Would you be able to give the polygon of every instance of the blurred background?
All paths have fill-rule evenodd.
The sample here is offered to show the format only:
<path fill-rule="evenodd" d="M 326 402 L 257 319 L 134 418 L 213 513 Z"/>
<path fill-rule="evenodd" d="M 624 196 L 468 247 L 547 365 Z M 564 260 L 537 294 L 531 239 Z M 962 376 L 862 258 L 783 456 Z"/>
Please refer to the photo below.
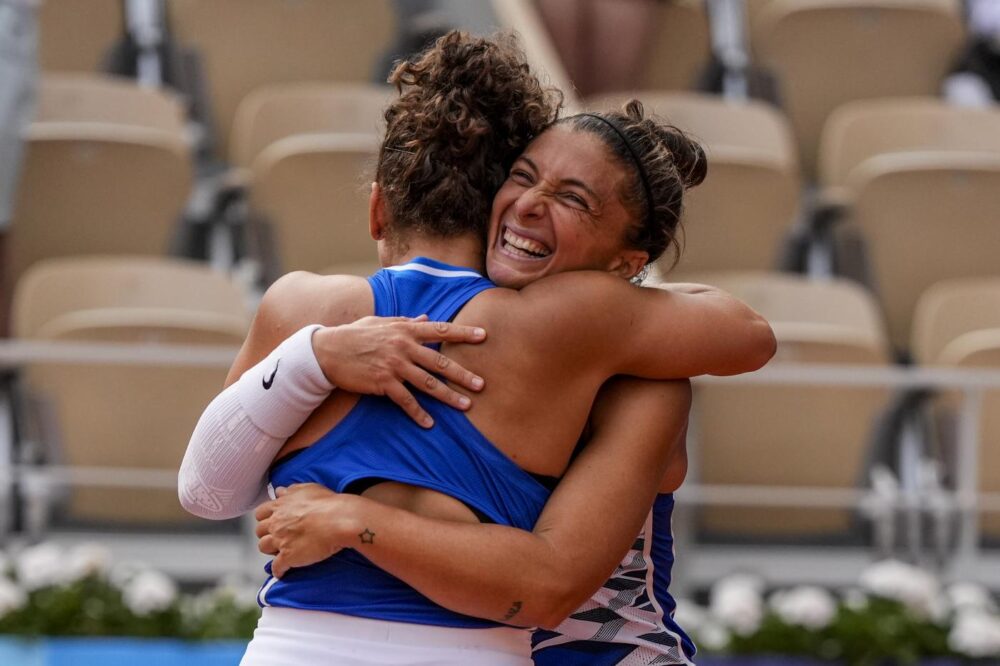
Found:
<path fill-rule="evenodd" d="M 188 590 L 217 583 L 252 586 L 264 561 L 245 522 L 211 523 L 186 515 L 176 501 L 176 471 L 199 413 L 220 388 L 262 292 L 276 277 L 290 270 L 366 274 L 377 268 L 376 248 L 368 236 L 366 187 L 379 140 L 381 109 L 394 92 L 383 84 L 391 64 L 454 26 L 485 34 L 500 28 L 517 30 L 535 68 L 566 93 L 566 111 L 614 108 L 632 96 L 705 143 L 711 164 L 706 182 L 691 193 L 683 222 L 685 251 L 676 267 L 660 266 L 651 279 L 713 283 L 742 298 L 771 321 L 780 345 L 774 362 L 753 376 L 696 380 L 688 479 L 677 495 L 675 595 L 709 602 L 712 584 L 734 572 L 751 573 L 761 591 L 809 584 L 833 591 L 855 586 L 873 563 L 891 558 L 914 565 L 943 585 L 960 582 L 1000 591 L 1000 62 L 1000 0 L 0 0 L 0 329 L 0 546 L 9 554 L 90 552 L 92 561 L 140 562 Z"/>

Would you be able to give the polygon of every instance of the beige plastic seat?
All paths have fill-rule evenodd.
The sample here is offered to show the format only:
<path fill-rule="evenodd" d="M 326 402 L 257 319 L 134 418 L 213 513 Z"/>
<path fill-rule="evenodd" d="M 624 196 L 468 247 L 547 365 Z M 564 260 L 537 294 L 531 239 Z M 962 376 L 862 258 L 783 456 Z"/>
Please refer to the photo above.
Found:
<path fill-rule="evenodd" d="M 123 0 L 53 0 L 41 3 L 39 11 L 39 63 L 44 71 L 66 71 L 93 72 L 98 70 L 108 52 L 124 32 Z"/>
<path fill-rule="evenodd" d="M 779 92 L 797 135 L 804 172 L 812 178 L 816 172 L 816 158 L 821 129 L 830 112 L 842 103 L 858 99 L 936 94 L 964 39 L 958 0 L 774 0 L 765 5 L 756 17 L 751 42 L 755 60 L 777 76 Z"/>
<path fill-rule="evenodd" d="M 368 0 L 361 2 L 349 0 L 241 0 L 171 0 L 167 5 L 169 23 L 173 36 L 181 46 L 195 49 L 201 56 L 221 152 L 226 156 L 236 109 L 244 97 L 257 88 L 271 84 L 306 81 L 363 82 L 370 80 L 377 61 L 387 47 L 394 31 L 394 15 L 389 0 Z"/>
<path fill-rule="evenodd" d="M 757 102 L 728 101 L 716 96 L 691 93 L 663 93 L 640 91 L 631 95 L 621 94 L 590 99 L 587 105 L 597 109 L 616 109 L 631 96 L 641 99 L 646 110 L 664 118 L 704 144 L 709 160 L 708 175 L 703 183 L 686 194 L 685 211 L 681 220 L 684 250 L 675 271 L 677 276 L 695 272 L 726 270 L 770 270 L 776 266 L 782 241 L 793 222 L 798 205 L 799 186 L 796 149 L 787 120 L 771 106 Z M 667 256 L 659 263 L 665 271 L 674 257 Z"/>
<path fill-rule="evenodd" d="M 680 0 L 656 3 L 656 29 L 646 59 L 647 65 L 640 79 L 641 88 L 651 90 L 691 90 L 710 58 L 710 37 L 708 20 L 703 2 L 699 0 Z"/>
<path fill-rule="evenodd" d="M 846 183 L 850 204 L 847 222 L 863 237 L 876 289 L 887 317 L 891 339 L 898 348 L 904 349 L 910 340 L 911 321 L 917 299 L 931 285 L 948 278 L 1000 275 L 996 258 L 1000 253 L 1000 228 L 997 224 L 1000 207 L 1000 153 L 927 151 L 883 154 L 866 160 L 851 171 Z"/>
<path fill-rule="evenodd" d="M 920 297 L 915 311 L 912 349 L 917 360 L 923 365 L 965 368 L 1000 369 L 1000 278 L 948 280 L 935 284 Z M 978 487 L 981 492 L 1000 493 L 1000 389 L 984 393 L 979 426 L 980 441 L 978 466 Z M 953 430 L 961 396 L 947 393 L 936 400 L 935 411 L 946 437 L 954 439 L 957 431 Z M 1000 514 L 990 512 L 981 514 L 980 524 L 983 535 L 993 539 L 1000 537 Z"/>
<path fill-rule="evenodd" d="M 11 250 L 10 285 L 30 265 L 41 258 L 93 254 L 163 254 L 188 197 L 192 175 L 188 147 L 180 136 L 159 130 L 99 123 L 52 123 L 33 124 L 28 131 L 24 164 L 14 210 L 11 232 Z"/>
<path fill-rule="evenodd" d="M 866 460 L 874 420 L 886 406 L 890 395 L 887 389 L 832 386 L 696 385 L 694 409 L 698 483 L 723 485 L 852 489 L 866 485 Z M 697 281 L 717 285 L 747 302 L 770 321 L 778 341 L 778 351 L 772 365 L 793 362 L 884 366 L 889 363 L 888 345 L 874 299 L 864 289 L 848 281 L 821 282 L 786 274 L 739 273 L 697 276 Z M 786 538 L 827 536 L 848 533 L 854 512 L 843 509 L 709 505 L 701 508 L 699 526 L 709 533 L 740 538 Z"/>
<path fill-rule="evenodd" d="M 377 153 L 378 137 L 373 134 L 294 135 L 273 143 L 262 152 L 252 164 L 251 207 L 254 212 L 263 216 L 273 227 L 283 270 L 307 270 L 316 272 L 337 264 L 378 263 L 376 245 L 369 235 L 368 210 L 370 179 Z"/>
<path fill-rule="evenodd" d="M 1000 109 L 958 107 L 936 98 L 889 98 L 885 99 L 855 101 L 842 105 L 832 112 L 823 129 L 819 158 L 819 182 L 826 188 L 843 186 L 853 168 L 878 154 L 906 152 L 947 152 L 1000 154 Z"/>
<path fill-rule="evenodd" d="M 179 99 L 168 91 L 140 86 L 130 79 L 90 73 L 62 74 L 44 74 L 39 85 L 35 122 L 90 122 L 143 127 L 173 133 L 182 138 L 185 134 L 185 110 Z"/>
<path fill-rule="evenodd" d="M 250 94 L 239 104 L 233 124 L 231 163 L 239 167 L 247 167 L 264 148 L 278 140 L 298 134 L 339 133 L 381 134 L 384 123 L 384 109 L 397 94 L 393 87 L 368 84 L 300 83 L 261 87 Z"/>
<path fill-rule="evenodd" d="M 227 278 L 198 263 L 168 259 L 125 257 L 93 257 L 42 261 L 31 268 L 16 287 L 14 309 L 16 335 L 22 339 L 73 342 L 118 342 L 155 352 L 155 343 L 238 346 L 245 336 L 249 322 L 242 291 Z M 35 363 L 25 369 L 25 382 L 55 418 L 58 434 L 58 464 L 83 467 L 136 468 L 176 472 L 199 414 L 224 384 L 227 368 L 160 364 L 128 365 L 96 362 L 88 363 Z M 119 523 L 180 523 L 196 521 L 180 508 L 174 488 L 115 488 L 92 486 L 73 486 L 65 512 L 67 519 Z"/>

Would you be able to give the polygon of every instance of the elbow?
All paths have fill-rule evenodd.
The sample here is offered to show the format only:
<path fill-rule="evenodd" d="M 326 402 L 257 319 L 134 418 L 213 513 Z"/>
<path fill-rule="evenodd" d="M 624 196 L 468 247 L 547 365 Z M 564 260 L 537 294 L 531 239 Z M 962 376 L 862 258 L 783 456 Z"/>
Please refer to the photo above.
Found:
<path fill-rule="evenodd" d="M 189 513 L 197 517 L 210 520 L 224 520 L 236 518 L 244 513 L 243 508 L 225 504 L 213 497 L 202 488 L 196 487 L 184 482 L 182 478 L 178 484 L 178 497 L 181 507 Z"/>
<path fill-rule="evenodd" d="M 550 580 L 540 590 L 536 601 L 529 616 L 521 619 L 521 621 L 533 626 L 548 630 L 555 630 L 573 612 L 578 609 L 585 599 L 580 597 L 580 586 L 569 585 L 565 579 L 561 580 Z"/>

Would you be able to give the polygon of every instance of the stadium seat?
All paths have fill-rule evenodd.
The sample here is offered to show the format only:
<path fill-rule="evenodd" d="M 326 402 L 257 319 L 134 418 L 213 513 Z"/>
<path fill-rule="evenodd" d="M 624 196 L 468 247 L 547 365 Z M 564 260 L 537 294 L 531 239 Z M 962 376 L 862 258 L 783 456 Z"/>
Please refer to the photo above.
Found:
<path fill-rule="evenodd" d="M 852 169 L 866 160 L 879 154 L 905 152 L 979 152 L 1000 154 L 1000 110 L 989 108 L 973 108 L 950 105 L 939 98 L 893 98 L 855 101 L 844 104 L 833 111 L 823 128 L 819 154 L 819 184 L 826 189 L 844 186 Z"/>
<path fill-rule="evenodd" d="M 958 0 L 774 0 L 764 6 L 755 18 L 751 46 L 756 63 L 768 69 L 777 77 L 780 98 L 789 115 L 798 139 L 803 170 L 811 180 L 816 175 L 816 157 L 821 129 L 830 112 L 839 105 L 855 99 L 936 94 L 962 43 L 963 30 Z"/>
<path fill-rule="evenodd" d="M 38 52 L 40 67 L 47 72 L 95 72 L 100 69 L 107 54 L 124 32 L 124 21 L 123 0 L 54 0 L 42 3 L 39 12 L 39 43 Z"/>
<path fill-rule="evenodd" d="M 646 109 L 662 117 L 705 144 L 709 162 L 708 175 L 704 183 L 688 193 L 682 223 L 683 254 L 675 270 L 678 275 L 704 271 L 733 270 L 769 270 L 776 267 L 782 241 L 793 222 L 798 204 L 799 187 L 796 149 L 787 121 L 780 113 L 764 103 L 727 101 L 715 96 L 690 93 L 666 93 L 643 91 L 632 94 L 643 102 Z M 620 94 L 589 99 L 588 106 L 599 109 L 617 108 L 631 96 Z M 673 259 L 669 256 L 660 262 L 663 270 L 668 269 Z"/>
<path fill-rule="evenodd" d="M 368 220 L 369 186 L 376 156 L 378 137 L 373 134 L 294 135 L 271 144 L 254 160 L 251 169 L 250 205 L 253 212 L 267 220 L 273 229 L 283 271 L 298 270 L 318 271 L 342 264 L 378 264 L 376 245 L 369 235 Z"/>
<path fill-rule="evenodd" d="M 35 122 L 90 122 L 143 127 L 173 133 L 182 139 L 186 132 L 186 119 L 183 105 L 177 97 L 165 90 L 143 87 L 129 79 L 97 74 L 76 73 L 72 74 L 46 74 L 42 77 L 38 91 L 38 100 Z"/>
<path fill-rule="evenodd" d="M 250 324 L 243 292 L 224 276 L 193 262 L 155 258 L 121 257 L 90 257 L 44 261 L 34 265 L 16 286 L 14 306 L 15 336 L 27 340 L 74 342 L 113 342 L 137 346 L 154 356 L 157 343 L 204 345 L 240 345 Z M 73 467 L 138 468 L 176 473 L 192 430 L 203 408 L 223 386 L 226 368 L 173 365 L 155 361 L 139 365 L 94 362 L 38 362 L 25 367 L 25 383 L 53 416 L 58 436 L 52 461 Z M 190 523 L 195 520 L 180 508 L 174 488 L 127 488 L 74 486 L 60 515 L 70 521 L 106 524 Z"/>
<path fill-rule="evenodd" d="M 260 88 L 249 94 L 240 104 L 236 112 L 230 144 L 231 150 L 230 162 L 235 166 L 248 167 L 256 156 L 266 147 L 280 139 L 299 134 L 331 133 L 380 134 L 384 123 L 384 109 L 396 95 L 394 87 L 365 84 L 343 84 L 301 83 L 271 86 Z"/>
<path fill-rule="evenodd" d="M 673 2 L 656 3 L 656 28 L 647 57 L 647 65 L 639 80 L 641 88 L 651 90 L 689 90 L 694 88 L 698 78 L 708 63 L 711 55 L 709 25 L 703 1 L 699 0 L 682 0 Z"/>
<path fill-rule="evenodd" d="M 868 487 L 867 468 L 873 422 L 887 405 L 889 389 L 834 386 L 712 384 L 696 386 L 692 430 L 696 438 L 695 478 L 699 484 L 796 488 L 801 487 L 851 489 Z M 732 273 L 697 275 L 697 281 L 719 286 L 751 305 L 771 322 L 779 345 L 773 365 L 787 362 L 886 366 L 889 362 L 887 341 L 874 299 L 862 287 L 847 281 L 812 281 L 801 276 L 772 273 Z M 698 526 L 704 534 L 730 539 L 805 539 L 850 535 L 855 514 L 849 509 L 710 505 L 700 508 Z"/>
<path fill-rule="evenodd" d="M 34 124 L 28 130 L 26 154 L 12 220 L 10 284 L 31 264 L 42 258 L 94 254 L 163 254 L 187 200 L 191 184 L 192 168 L 187 144 L 175 134 L 153 129 L 96 123 L 51 122 Z"/>
<path fill-rule="evenodd" d="M 922 365 L 961 368 L 1000 369 L 1000 277 L 988 278 L 947 280 L 934 285 L 921 295 L 915 311 L 912 349 L 916 358 Z M 1000 495 L 1000 389 L 984 393 L 981 411 L 977 472 L 979 492 Z M 947 393 L 939 397 L 934 406 L 940 432 L 953 450 L 957 438 L 956 418 L 962 396 Z M 980 528 L 983 535 L 993 541 L 1000 539 L 1000 512 L 987 512 L 980 515 Z"/>
<path fill-rule="evenodd" d="M 1000 235 L 997 228 L 997 212 L 1000 205 L 1000 155 L 981 152 L 925 152 L 881 154 L 867 160 L 850 171 L 845 190 L 850 193 L 847 224 L 863 238 L 872 279 L 886 315 L 891 339 L 898 349 L 905 349 L 910 339 L 911 320 L 917 299 L 924 290 L 943 279 L 1000 274 L 996 258 L 1000 252 Z"/>
<path fill-rule="evenodd" d="M 228 144 L 237 107 L 246 95 L 262 86 L 300 81 L 365 82 L 372 78 L 376 62 L 388 45 L 394 30 L 394 15 L 388 0 L 356 2 L 349 0 L 230 0 L 172 0 L 167 4 L 169 29 L 179 46 L 196 50 L 201 59 L 221 155 L 229 155 Z"/>

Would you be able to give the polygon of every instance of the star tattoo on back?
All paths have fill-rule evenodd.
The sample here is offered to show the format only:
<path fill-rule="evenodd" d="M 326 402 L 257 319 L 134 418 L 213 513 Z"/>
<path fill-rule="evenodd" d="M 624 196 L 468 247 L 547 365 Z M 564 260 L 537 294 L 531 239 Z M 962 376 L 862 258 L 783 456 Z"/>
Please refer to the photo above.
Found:
<path fill-rule="evenodd" d="M 374 539 L 375 533 L 370 530 L 367 527 L 363 532 L 358 535 L 360 539 L 362 544 L 374 544 Z"/>

